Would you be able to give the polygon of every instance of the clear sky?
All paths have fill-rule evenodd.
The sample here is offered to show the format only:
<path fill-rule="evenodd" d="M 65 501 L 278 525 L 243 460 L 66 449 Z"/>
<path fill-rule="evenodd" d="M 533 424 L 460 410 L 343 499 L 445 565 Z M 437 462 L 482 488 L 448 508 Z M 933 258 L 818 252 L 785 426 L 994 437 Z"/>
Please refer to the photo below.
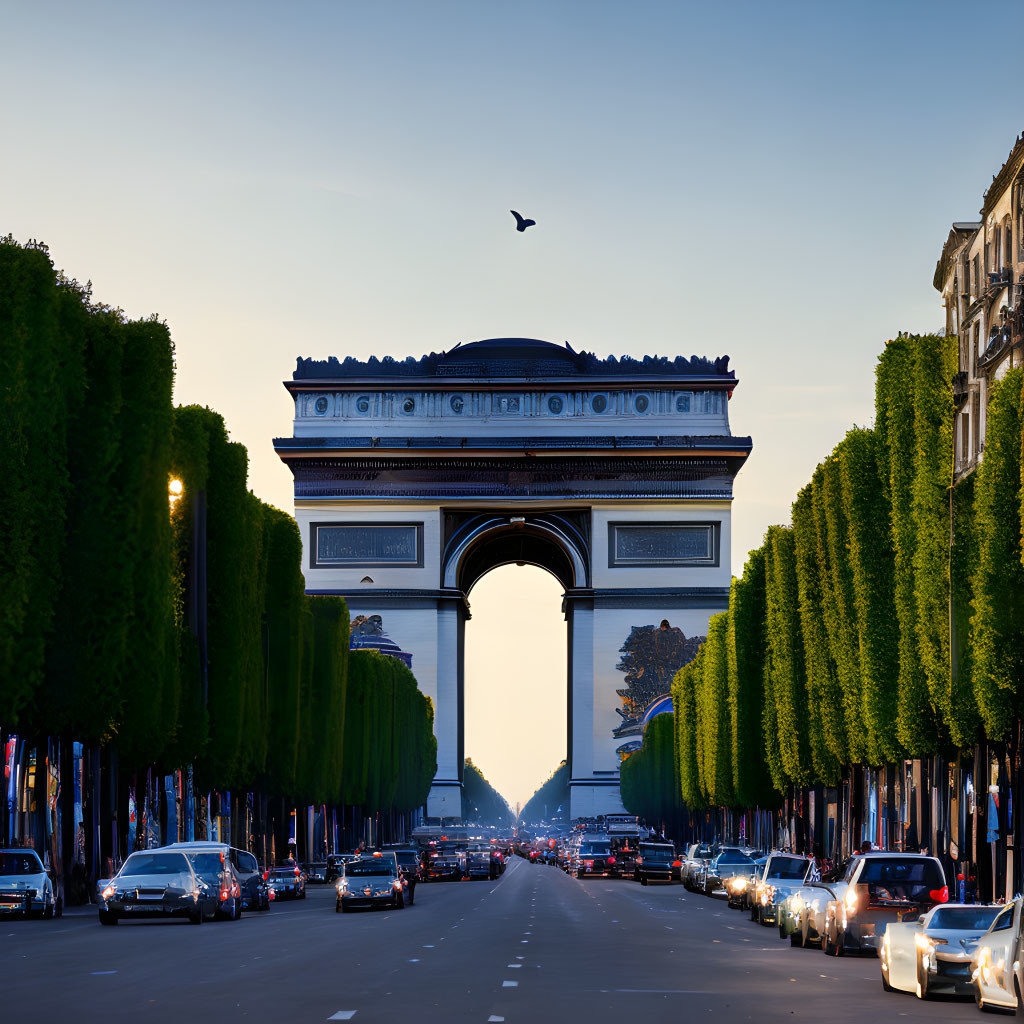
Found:
<path fill-rule="evenodd" d="M 56 263 L 133 317 L 157 312 L 169 322 L 177 347 L 177 400 L 210 405 L 250 451 L 250 483 L 259 497 L 291 510 L 290 476 L 274 456 L 269 439 L 290 432 L 290 404 L 282 385 L 299 355 L 415 355 L 494 335 L 538 337 L 605 354 L 729 354 L 740 381 L 731 404 L 732 431 L 754 436 L 754 453 L 736 483 L 733 560 L 736 573 L 769 524 L 787 521 L 793 495 L 849 426 L 871 422 L 874 361 L 885 340 L 900 330 L 928 331 L 943 323 L 931 275 L 951 220 L 971 219 L 1024 122 L 1017 40 L 1024 34 L 1024 5 L 1018 2 L 602 2 L 60 3 L 1 3 L 0 232 L 48 242 Z M 468 635 L 468 752 L 510 800 L 525 799 L 564 755 L 564 640 L 556 586 L 536 571 L 511 569 L 480 582 Z M 525 646 L 507 618 L 511 594 L 545 624 Z M 538 220 L 522 236 L 513 231 L 510 206 Z"/>

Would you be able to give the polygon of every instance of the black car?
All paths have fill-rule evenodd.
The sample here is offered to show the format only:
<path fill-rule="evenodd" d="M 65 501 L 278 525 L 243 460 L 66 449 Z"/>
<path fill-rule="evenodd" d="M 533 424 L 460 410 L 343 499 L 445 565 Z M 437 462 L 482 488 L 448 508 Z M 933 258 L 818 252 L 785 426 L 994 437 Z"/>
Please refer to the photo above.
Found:
<path fill-rule="evenodd" d="M 418 881 L 422 880 L 423 874 L 420 853 L 415 847 L 409 846 L 384 847 L 384 853 L 394 853 L 400 867 L 407 878 L 414 878 Z"/>
<path fill-rule="evenodd" d="M 590 876 L 605 876 L 611 873 L 614 863 L 610 865 L 608 859 L 612 857 L 609 839 L 584 839 L 581 843 L 575 859 L 575 872 L 578 879 Z"/>
<path fill-rule="evenodd" d="M 327 882 L 327 866 L 326 862 L 303 863 L 302 867 L 307 883 L 320 884 Z"/>
<path fill-rule="evenodd" d="M 267 872 L 266 879 L 275 900 L 284 899 L 304 899 L 306 895 L 305 884 L 305 879 L 298 864 L 290 864 L 279 865 Z"/>
<path fill-rule="evenodd" d="M 634 879 L 639 881 L 643 885 L 647 885 L 652 880 L 672 882 L 673 865 L 677 858 L 674 847 L 671 843 L 655 842 L 639 842 L 634 869 Z"/>

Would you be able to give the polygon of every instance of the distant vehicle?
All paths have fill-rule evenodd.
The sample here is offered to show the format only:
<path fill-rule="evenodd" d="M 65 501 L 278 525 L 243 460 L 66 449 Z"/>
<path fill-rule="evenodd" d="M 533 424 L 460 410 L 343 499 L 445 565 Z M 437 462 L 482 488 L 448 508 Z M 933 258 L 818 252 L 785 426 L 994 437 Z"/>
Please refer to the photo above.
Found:
<path fill-rule="evenodd" d="M 736 865 L 728 876 L 722 881 L 727 894 L 727 904 L 730 908 L 741 909 L 752 905 L 753 901 L 756 882 L 763 870 L 768 858 L 763 856 L 745 863 Z"/>
<path fill-rule="evenodd" d="M 691 891 L 698 891 L 698 882 L 708 862 L 714 857 L 718 849 L 715 845 L 706 843 L 694 843 L 689 846 L 681 860 L 681 880 L 685 888 Z"/>
<path fill-rule="evenodd" d="M 314 862 L 301 865 L 307 882 L 315 884 L 322 884 L 326 882 L 327 865 L 326 862 Z"/>
<path fill-rule="evenodd" d="M 241 890 L 241 910 L 252 911 L 267 911 L 271 905 L 269 887 L 254 855 L 248 852 L 220 842 L 198 840 L 190 842 L 178 842 L 170 844 L 162 849 L 184 852 L 187 856 L 196 853 L 212 853 L 218 856 L 222 853 L 233 869 Z"/>
<path fill-rule="evenodd" d="M 465 854 L 451 847 L 440 845 L 431 849 L 427 857 L 424 880 L 432 881 L 443 880 L 461 880 L 465 875 Z"/>
<path fill-rule="evenodd" d="M 466 873 L 470 879 L 480 879 L 491 880 L 497 877 L 497 872 L 491 854 L 490 846 L 477 845 L 471 847 L 467 850 Z"/>
<path fill-rule="evenodd" d="M 290 863 L 276 866 L 267 872 L 265 878 L 270 888 L 272 895 L 272 899 L 304 899 L 306 895 L 305 880 L 298 865 Z"/>
<path fill-rule="evenodd" d="M 753 859 L 736 847 L 725 847 L 708 862 L 704 866 L 697 883 L 697 888 L 708 895 L 724 887 L 724 881 L 736 873 L 741 866 L 751 864 Z"/>
<path fill-rule="evenodd" d="M 219 902 L 219 893 L 200 880 L 184 852 L 165 850 L 132 852 L 114 877 L 101 883 L 98 917 L 101 925 L 116 925 L 123 915 L 132 918 L 184 916 L 193 924 L 199 925 L 216 914 Z"/>
<path fill-rule="evenodd" d="M 676 859 L 675 847 L 671 843 L 644 841 L 639 843 L 638 852 L 635 862 L 633 878 L 643 885 L 648 885 L 651 880 L 672 882 L 673 863 Z"/>
<path fill-rule="evenodd" d="M 190 862 L 195 873 L 219 897 L 215 917 L 235 921 L 241 917 L 243 906 L 241 885 L 229 858 L 225 857 L 222 852 L 204 851 L 182 851 Z"/>
<path fill-rule="evenodd" d="M 575 854 L 573 870 L 577 878 L 582 878 L 590 876 L 605 876 L 609 874 L 614 866 L 614 860 L 611 865 L 608 860 L 612 857 L 609 839 L 603 837 L 591 836 L 584 838 Z"/>
<path fill-rule="evenodd" d="M 35 850 L 28 848 L 0 848 L 0 914 L 21 914 L 32 917 L 61 917 L 63 909 L 63 899 L 55 894 L 52 881 Z"/>
<path fill-rule="evenodd" d="M 377 852 L 369 856 L 362 856 L 345 864 L 336 884 L 337 893 L 336 912 L 347 912 L 353 909 L 381 906 L 403 909 L 405 905 L 405 889 L 400 874 L 397 859 L 393 853 Z"/>
<path fill-rule="evenodd" d="M 879 952 L 883 988 L 887 991 L 898 990 L 915 993 L 922 1000 L 937 993 L 972 996 L 972 974 L 971 961 L 975 946 L 987 931 L 1003 908 L 993 906 L 943 904 L 909 922 L 891 923 L 887 926 Z"/>

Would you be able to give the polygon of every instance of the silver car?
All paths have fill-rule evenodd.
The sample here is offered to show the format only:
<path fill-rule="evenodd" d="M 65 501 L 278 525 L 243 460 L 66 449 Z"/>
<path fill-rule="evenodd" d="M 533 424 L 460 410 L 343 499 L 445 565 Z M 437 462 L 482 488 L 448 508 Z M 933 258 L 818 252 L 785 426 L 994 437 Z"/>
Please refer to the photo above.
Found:
<path fill-rule="evenodd" d="M 0 848 L 0 914 L 23 914 L 27 916 L 52 918 L 61 916 L 63 905 L 61 897 L 55 894 L 52 882 L 35 850 L 28 848 Z"/>
<path fill-rule="evenodd" d="M 219 892 L 207 885 L 195 872 L 188 858 L 182 852 L 163 850 L 135 852 L 128 857 L 117 874 L 100 885 L 98 916 L 102 925 L 116 925 L 122 917 L 134 918 L 182 916 L 197 925 L 216 914 L 219 902 Z"/>

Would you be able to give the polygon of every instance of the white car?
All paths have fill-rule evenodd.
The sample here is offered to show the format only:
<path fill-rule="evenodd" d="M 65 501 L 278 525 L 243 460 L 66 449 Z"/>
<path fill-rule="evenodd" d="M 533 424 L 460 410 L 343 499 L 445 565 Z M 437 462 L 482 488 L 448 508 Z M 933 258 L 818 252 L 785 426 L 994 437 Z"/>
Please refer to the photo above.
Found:
<path fill-rule="evenodd" d="M 1006 1010 L 1021 1009 L 1020 996 L 1024 983 L 1021 972 L 1020 953 L 1020 939 L 1023 901 L 1019 898 L 1003 909 L 975 945 L 971 963 L 971 979 L 976 1005 L 983 1010 L 1000 1008 Z"/>
<path fill-rule="evenodd" d="M 0 914 L 13 914 L 22 913 L 26 916 L 52 918 L 61 916 L 63 907 L 62 897 L 55 894 L 52 882 L 37 853 L 32 848 L 0 848 Z"/>
<path fill-rule="evenodd" d="M 781 937 L 785 938 L 790 932 L 784 932 L 784 917 L 782 913 L 782 905 L 790 895 L 802 887 L 814 863 L 808 857 L 781 852 L 772 852 L 755 882 L 752 898 L 751 917 L 763 925 L 779 927 Z"/>
<path fill-rule="evenodd" d="M 826 932 L 829 907 L 834 906 L 837 900 L 837 895 L 833 887 L 834 883 L 819 882 L 806 884 L 793 895 L 788 902 L 787 912 L 796 915 L 796 923 L 790 934 L 791 944 L 806 947 L 816 944 L 822 944 Z"/>
<path fill-rule="evenodd" d="M 976 943 L 992 924 L 1001 908 L 997 906 L 945 904 L 935 907 L 915 920 L 888 924 L 879 950 L 882 984 L 885 990 L 911 992 L 923 999 L 938 992 L 966 996 L 972 994 L 971 961 Z"/>

